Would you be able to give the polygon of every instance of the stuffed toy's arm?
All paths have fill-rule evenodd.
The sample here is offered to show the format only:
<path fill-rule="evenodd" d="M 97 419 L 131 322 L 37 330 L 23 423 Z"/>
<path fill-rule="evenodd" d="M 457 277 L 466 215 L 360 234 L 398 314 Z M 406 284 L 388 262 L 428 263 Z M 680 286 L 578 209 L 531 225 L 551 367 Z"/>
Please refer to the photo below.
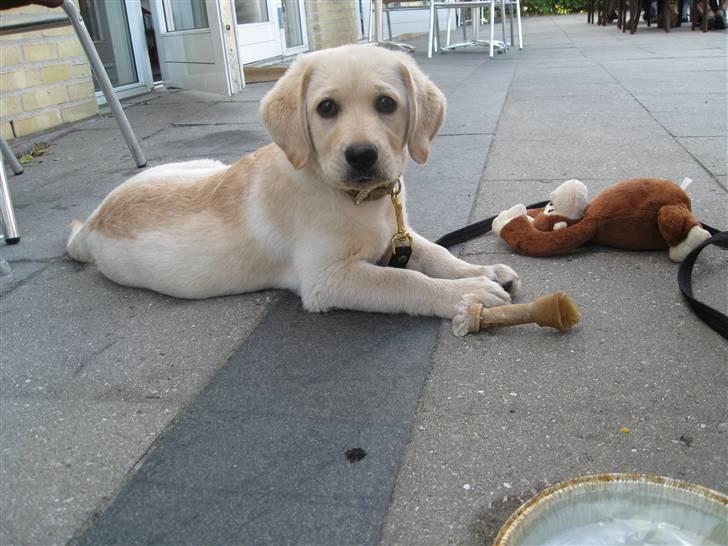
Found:
<path fill-rule="evenodd" d="M 590 221 L 585 220 L 564 228 L 553 231 L 540 231 L 534 227 L 533 222 L 528 219 L 525 214 L 512 219 L 499 229 L 499 235 L 515 251 L 526 256 L 548 256 L 567 252 L 577 248 L 591 240 L 597 232 L 597 224 Z"/>

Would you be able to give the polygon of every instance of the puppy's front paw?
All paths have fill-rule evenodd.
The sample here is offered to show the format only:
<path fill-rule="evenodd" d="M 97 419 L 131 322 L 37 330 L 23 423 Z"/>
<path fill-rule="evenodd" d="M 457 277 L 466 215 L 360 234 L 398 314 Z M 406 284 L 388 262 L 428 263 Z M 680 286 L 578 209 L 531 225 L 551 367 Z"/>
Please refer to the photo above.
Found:
<path fill-rule="evenodd" d="M 527 215 L 527 210 L 524 204 L 518 204 L 502 212 L 493 220 L 492 229 L 499 237 L 502 229 L 512 220 L 518 217 Z"/>
<path fill-rule="evenodd" d="M 484 266 L 484 275 L 499 284 L 507 292 L 512 295 L 519 291 L 521 287 L 521 281 L 519 276 L 513 269 L 506 265 L 502 264 L 496 264 L 491 266 Z"/>
<path fill-rule="evenodd" d="M 467 295 L 470 301 L 476 298 L 486 307 L 493 307 L 506 304 L 511 303 L 511 296 L 501 285 L 486 276 L 458 280 L 462 284 L 458 286 L 462 291 L 458 297 L 459 301 L 463 296 Z"/>

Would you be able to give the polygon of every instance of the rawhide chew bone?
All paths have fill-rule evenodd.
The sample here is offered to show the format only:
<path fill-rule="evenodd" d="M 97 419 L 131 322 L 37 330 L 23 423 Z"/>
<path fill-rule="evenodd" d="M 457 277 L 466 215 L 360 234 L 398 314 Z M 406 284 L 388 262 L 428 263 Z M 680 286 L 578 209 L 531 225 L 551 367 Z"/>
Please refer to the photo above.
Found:
<path fill-rule="evenodd" d="M 551 327 L 566 332 L 580 321 L 580 312 L 573 300 L 563 292 L 556 292 L 538 298 L 530 303 L 504 305 L 486 309 L 479 301 L 477 296 L 469 294 L 464 296 L 456 308 L 456 312 L 452 322 L 453 333 L 458 336 L 463 336 L 469 333 L 477 333 L 482 328 L 516 325 L 520 324 L 535 323 L 543 327 Z"/>

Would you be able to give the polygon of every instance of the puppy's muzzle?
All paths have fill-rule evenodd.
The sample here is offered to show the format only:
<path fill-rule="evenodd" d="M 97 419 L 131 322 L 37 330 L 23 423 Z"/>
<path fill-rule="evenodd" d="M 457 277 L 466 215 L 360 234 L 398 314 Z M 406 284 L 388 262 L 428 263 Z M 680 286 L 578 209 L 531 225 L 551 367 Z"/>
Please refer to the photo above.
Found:
<path fill-rule="evenodd" d="M 344 155 L 347 162 L 355 175 L 367 175 L 369 170 L 375 165 L 379 157 L 377 147 L 372 144 L 352 144 L 346 148 Z"/>

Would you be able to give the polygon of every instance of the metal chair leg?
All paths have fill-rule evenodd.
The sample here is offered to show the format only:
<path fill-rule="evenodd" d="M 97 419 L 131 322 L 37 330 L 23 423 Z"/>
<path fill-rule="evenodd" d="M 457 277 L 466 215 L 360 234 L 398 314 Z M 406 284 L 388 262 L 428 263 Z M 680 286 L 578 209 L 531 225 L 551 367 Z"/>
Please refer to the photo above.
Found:
<path fill-rule="evenodd" d="M 21 164 L 16 157 L 9 145 L 4 138 L 0 135 L 0 149 L 2 153 L 2 157 L 6 159 L 10 165 L 13 171 L 17 175 L 22 174 L 24 170 Z"/>
<path fill-rule="evenodd" d="M 0 212 L 2 217 L 3 233 L 6 244 L 14 244 L 19 243 L 20 239 L 15 218 L 14 211 L 5 173 L 3 162 L 0 160 Z"/>
<path fill-rule="evenodd" d="M 447 12 L 447 24 L 446 41 L 446 45 L 450 45 L 451 41 L 451 29 L 453 16 L 454 14 L 452 9 L 448 9 Z"/>
<path fill-rule="evenodd" d="M 460 16 L 462 23 L 463 41 L 466 42 L 467 40 L 466 23 L 467 21 L 466 8 L 461 8 L 460 12 L 461 16 Z"/>
<path fill-rule="evenodd" d="M 491 58 L 494 56 L 495 26 L 494 19 L 495 21 L 495 0 L 491 0 L 489 7 L 489 55 Z"/>
<path fill-rule="evenodd" d="M 65 0 L 61 6 L 69 18 L 73 26 L 99 83 L 130 151 L 136 163 L 139 168 L 146 166 L 146 160 L 139 144 L 132 130 L 122 107 L 114 92 L 112 85 L 85 26 L 77 8 L 71 0 Z"/>
<path fill-rule="evenodd" d="M 501 19 L 502 41 L 506 46 L 505 50 L 509 49 L 508 48 L 508 43 L 506 37 L 506 7 L 505 0 L 501 0 L 500 9 L 501 15 Z"/>
<path fill-rule="evenodd" d="M 435 40 L 434 29 L 435 28 L 434 23 L 435 17 L 437 17 L 437 13 L 433 2 L 430 6 L 429 34 L 428 39 L 428 46 L 427 57 L 430 58 L 432 57 L 433 49 L 435 48 L 434 41 Z"/>
<path fill-rule="evenodd" d="M 375 9 L 375 2 L 372 0 L 370 3 L 369 24 L 368 35 L 368 42 L 376 42 L 374 34 L 375 30 L 374 26 L 376 14 Z"/>
<path fill-rule="evenodd" d="M 10 165 L 10 169 L 11 168 L 15 174 L 23 174 L 23 167 L 15 156 L 12 149 L 5 139 L 0 135 L 0 150 L 2 150 L 2 157 L 4 157 Z"/>
<path fill-rule="evenodd" d="M 510 42 L 512 46 L 515 43 L 514 36 L 514 5 L 512 4 L 508 4 L 509 19 L 510 25 Z"/>

